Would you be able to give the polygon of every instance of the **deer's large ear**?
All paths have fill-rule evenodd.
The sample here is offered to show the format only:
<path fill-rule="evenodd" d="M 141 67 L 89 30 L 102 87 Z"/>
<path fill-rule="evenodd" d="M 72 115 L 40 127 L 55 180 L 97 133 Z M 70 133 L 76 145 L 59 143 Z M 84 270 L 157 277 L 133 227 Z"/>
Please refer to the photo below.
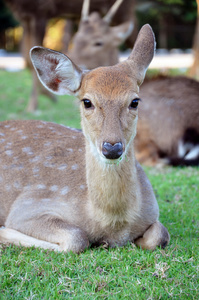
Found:
<path fill-rule="evenodd" d="M 30 56 L 34 67 L 37 73 L 38 77 L 41 82 L 47 89 L 56 94 L 61 95 L 69 94 L 72 95 L 76 94 L 80 86 L 82 78 L 82 70 L 77 66 L 65 55 L 56 51 L 55 51 L 41 47 L 35 46 L 30 51 Z"/>
<path fill-rule="evenodd" d="M 112 33 L 113 38 L 115 43 L 115 46 L 118 46 L 122 43 L 130 36 L 133 31 L 134 27 L 134 25 L 132 21 L 129 21 L 117 26 L 111 27 Z"/>
<path fill-rule="evenodd" d="M 136 40 L 134 47 L 127 61 L 129 62 L 135 72 L 136 78 L 137 76 L 138 85 L 139 85 L 143 82 L 147 68 L 152 60 L 154 55 L 156 45 L 155 38 L 154 34 L 150 25 L 146 24 L 141 29 Z"/>

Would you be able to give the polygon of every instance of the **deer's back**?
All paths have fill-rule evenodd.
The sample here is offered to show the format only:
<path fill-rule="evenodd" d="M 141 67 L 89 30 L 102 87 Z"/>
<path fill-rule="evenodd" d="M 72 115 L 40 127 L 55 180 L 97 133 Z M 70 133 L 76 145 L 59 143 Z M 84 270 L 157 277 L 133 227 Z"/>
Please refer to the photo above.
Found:
<path fill-rule="evenodd" d="M 84 162 L 85 160 L 84 141 L 82 132 L 68 128 L 64 126 L 40 121 L 9 121 L 0 123 L 0 173 L 0 191 L 1 195 L 0 204 L 0 225 L 3 225 L 5 219 L 9 212 L 10 208 L 14 201 L 27 191 L 29 194 L 28 198 L 31 198 L 31 190 L 38 193 L 37 201 L 41 200 L 40 193 L 43 200 L 46 200 L 46 206 L 48 206 L 48 200 L 52 201 L 57 197 L 68 199 L 72 195 L 75 200 L 77 194 L 81 193 L 82 197 L 86 190 L 85 175 L 85 167 Z"/>
<path fill-rule="evenodd" d="M 143 84 L 140 94 L 141 99 L 143 100 L 139 108 L 138 135 L 140 140 L 141 135 L 150 138 L 152 143 L 154 143 L 164 152 L 170 153 L 176 150 L 177 142 L 181 139 L 186 131 L 190 129 L 195 131 L 199 131 L 199 83 L 194 80 L 184 77 L 163 77 L 155 80 L 150 80 Z M 145 134 L 141 133 L 145 131 Z"/>

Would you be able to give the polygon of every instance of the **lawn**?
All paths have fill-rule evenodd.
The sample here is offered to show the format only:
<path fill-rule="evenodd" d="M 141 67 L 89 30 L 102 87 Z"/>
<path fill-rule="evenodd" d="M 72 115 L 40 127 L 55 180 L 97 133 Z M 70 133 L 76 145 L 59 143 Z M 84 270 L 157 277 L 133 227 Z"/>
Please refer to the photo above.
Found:
<path fill-rule="evenodd" d="M 174 168 L 170 167 L 160 168 L 144 168 L 154 188 L 160 208 L 160 220 L 169 230 L 171 237 L 171 242 L 165 250 L 158 249 L 153 252 L 140 249 L 131 244 L 121 248 L 109 249 L 102 247 L 89 249 L 80 254 L 68 253 L 59 253 L 39 249 L 0 245 L 0 300 L 7 299 L 127 299 L 199 299 L 199 280 L 198 276 L 199 266 L 199 168 Z M 27 70 L 15 73 L 10 73 L 0 70 L 0 120 L 13 119 L 42 119 L 80 128 L 80 123 L 78 107 L 78 102 L 71 97 L 59 97 L 57 104 L 51 102 L 44 96 L 40 96 L 38 112 L 32 113 L 25 112 L 31 87 L 31 79 Z"/>

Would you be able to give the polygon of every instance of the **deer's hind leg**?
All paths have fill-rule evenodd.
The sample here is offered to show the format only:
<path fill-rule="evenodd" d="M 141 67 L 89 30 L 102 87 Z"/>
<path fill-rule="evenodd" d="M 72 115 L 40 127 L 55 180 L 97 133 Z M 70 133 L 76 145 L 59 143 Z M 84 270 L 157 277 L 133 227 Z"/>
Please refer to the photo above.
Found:
<path fill-rule="evenodd" d="M 50 249 L 59 251 L 60 250 L 58 245 L 44 241 L 40 240 L 24 234 L 16 230 L 15 230 L 8 228 L 0 228 L 0 243 L 11 244 L 13 244 L 19 246 L 30 247 L 32 246 L 36 247 L 40 247 L 44 249 Z"/>
<path fill-rule="evenodd" d="M 162 246 L 160 247 L 165 248 L 168 243 L 169 243 L 170 237 L 167 229 L 158 221 L 157 221 L 151 225 L 146 231 L 143 235 L 143 236 L 135 240 L 135 244 L 143 249 L 155 250 L 154 249 L 158 246 Z"/>
<path fill-rule="evenodd" d="M 70 225 L 66 222 L 60 218 L 49 214 L 44 214 L 39 216 L 32 219 L 20 220 L 20 222 L 13 222 L 8 220 L 4 228 L 0 230 L 0 242 L 13 244 L 20 245 L 27 247 L 33 246 L 42 248 L 47 249 L 51 249 L 59 251 L 67 251 L 80 252 L 89 246 L 89 241 L 85 232 L 81 229 L 75 226 Z"/>

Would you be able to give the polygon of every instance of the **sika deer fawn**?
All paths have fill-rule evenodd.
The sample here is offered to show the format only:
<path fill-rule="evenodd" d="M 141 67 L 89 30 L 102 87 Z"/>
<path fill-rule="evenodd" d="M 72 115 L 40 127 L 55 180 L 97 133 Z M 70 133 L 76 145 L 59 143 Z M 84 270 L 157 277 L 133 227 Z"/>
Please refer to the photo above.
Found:
<path fill-rule="evenodd" d="M 69 251 L 80 252 L 91 244 L 107 243 L 111 247 L 125 245 L 128 241 L 132 241 L 140 247 L 153 250 L 158 246 L 165 247 L 169 241 L 169 235 L 167 230 L 158 220 L 159 215 L 157 203 L 150 183 L 141 167 L 137 162 L 134 155 L 133 141 L 136 134 L 136 125 L 138 117 L 137 106 L 139 102 L 138 92 L 147 68 L 153 57 L 155 44 L 153 33 L 149 25 L 145 25 L 140 31 L 133 50 L 130 56 L 126 61 L 111 67 L 101 67 L 84 73 L 66 56 L 60 53 L 40 47 L 34 47 L 31 52 L 31 58 L 41 82 L 49 89 L 58 94 L 77 94 L 80 100 L 80 105 L 83 133 L 60 125 L 38 121 L 9 121 L 1 123 L 0 133 L 1 157 L 1 196 L 0 225 L 4 226 L 0 231 L 0 242 L 26 246 L 33 246 L 62 251 Z"/>

